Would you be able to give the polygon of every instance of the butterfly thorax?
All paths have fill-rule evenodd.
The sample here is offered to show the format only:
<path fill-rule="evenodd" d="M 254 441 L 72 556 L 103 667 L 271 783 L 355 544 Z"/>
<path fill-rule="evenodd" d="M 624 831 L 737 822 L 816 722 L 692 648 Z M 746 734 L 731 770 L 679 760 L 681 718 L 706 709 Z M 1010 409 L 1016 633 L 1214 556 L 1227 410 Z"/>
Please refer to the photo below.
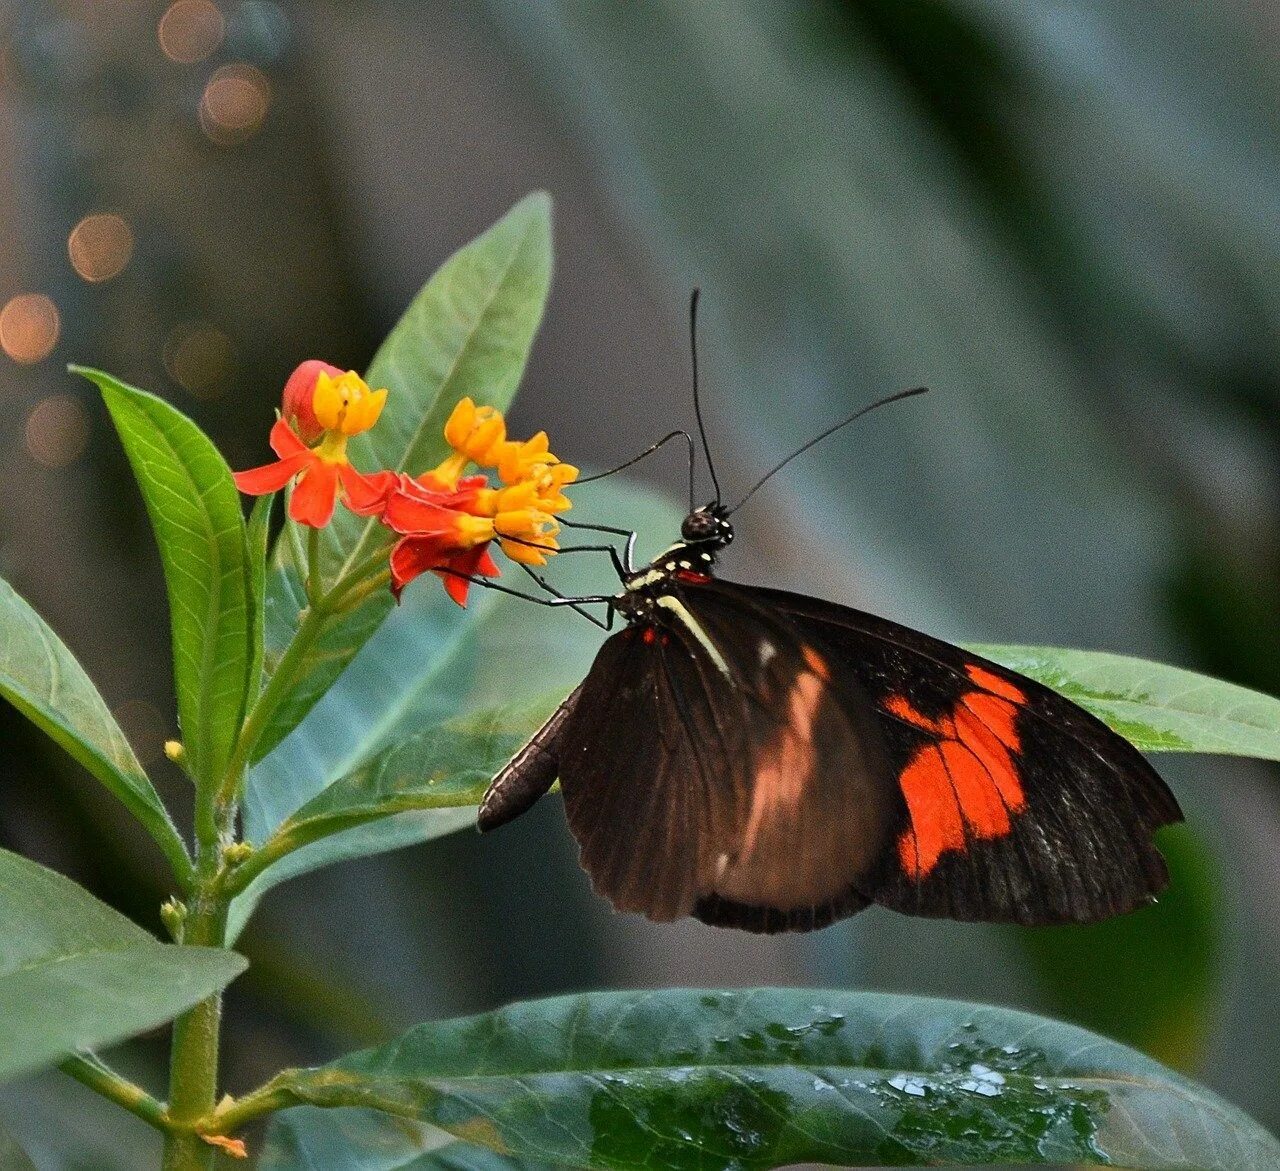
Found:
<path fill-rule="evenodd" d="M 615 600 L 616 609 L 629 622 L 643 622 L 650 619 L 653 605 L 661 598 L 673 595 L 683 586 L 706 584 L 713 576 L 718 553 L 733 540 L 733 530 L 722 505 L 710 504 L 689 513 L 682 525 L 681 539 L 660 554 L 646 566 L 624 579 L 622 592 Z"/>

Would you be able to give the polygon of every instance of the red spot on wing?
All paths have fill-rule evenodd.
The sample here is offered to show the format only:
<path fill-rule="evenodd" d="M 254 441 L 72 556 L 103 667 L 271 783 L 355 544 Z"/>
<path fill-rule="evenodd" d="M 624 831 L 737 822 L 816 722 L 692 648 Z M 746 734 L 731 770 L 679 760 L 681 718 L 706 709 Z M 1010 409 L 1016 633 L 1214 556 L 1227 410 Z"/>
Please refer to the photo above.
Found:
<path fill-rule="evenodd" d="M 675 576 L 678 581 L 687 584 L 702 585 L 709 584 L 712 580 L 712 576 L 692 570 L 682 569 L 676 572 Z"/>
<path fill-rule="evenodd" d="M 645 627 L 643 630 L 642 639 L 647 644 L 651 644 L 655 641 L 656 635 L 655 627 Z"/>
<path fill-rule="evenodd" d="M 962 692 L 950 712 L 934 719 L 919 712 L 905 696 L 891 696 L 885 706 L 890 713 L 938 737 L 915 751 L 899 779 L 912 825 L 898 837 L 899 860 L 906 874 L 916 880 L 927 877 L 947 850 L 963 851 L 971 838 L 991 840 L 1009 834 L 1013 816 L 1027 807 L 1016 761 L 1021 742 L 1016 727 L 1017 707 L 1027 699 L 1013 683 L 971 663 L 965 670 L 978 689 Z"/>

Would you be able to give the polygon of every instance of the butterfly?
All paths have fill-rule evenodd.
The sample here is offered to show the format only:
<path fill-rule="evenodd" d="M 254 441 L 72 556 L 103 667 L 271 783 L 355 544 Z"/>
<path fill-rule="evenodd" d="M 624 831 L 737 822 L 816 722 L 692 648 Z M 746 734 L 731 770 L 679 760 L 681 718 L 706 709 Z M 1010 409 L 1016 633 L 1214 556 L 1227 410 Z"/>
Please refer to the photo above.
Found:
<path fill-rule="evenodd" d="M 678 541 L 646 566 L 620 563 L 620 592 L 596 598 L 625 624 L 603 644 L 585 679 L 491 782 L 478 812 L 479 829 L 490 832 L 526 811 L 559 780 L 570 829 L 593 887 L 617 908 L 665 922 L 689 915 L 709 924 L 760 932 L 817 930 L 874 904 L 911 915 L 1026 924 L 1091 923 L 1147 905 L 1168 883 L 1167 867 L 1153 839 L 1158 827 L 1183 820 L 1176 798 L 1135 747 L 1082 708 L 1040 684 L 966 650 L 870 613 L 807 596 L 722 580 L 715 567 L 734 535 L 702 431 L 717 499 L 687 514 Z"/>

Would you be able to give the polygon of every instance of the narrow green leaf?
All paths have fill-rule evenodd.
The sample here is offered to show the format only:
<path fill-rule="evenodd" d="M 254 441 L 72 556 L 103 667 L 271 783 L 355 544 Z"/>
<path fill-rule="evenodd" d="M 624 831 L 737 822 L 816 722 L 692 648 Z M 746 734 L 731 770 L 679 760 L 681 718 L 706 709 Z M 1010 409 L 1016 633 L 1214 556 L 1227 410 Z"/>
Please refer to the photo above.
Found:
<path fill-rule="evenodd" d="M 128 386 L 100 371 L 73 367 L 98 386 L 114 422 L 142 492 L 162 558 L 169 600 L 179 721 L 191 772 L 206 782 L 217 783 L 224 772 L 245 711 L 250 661 L 250 592 L 245 528 L 239 497 L 227 465 L 208 437 L 191 421 L 161 399 Z"/>
<path fill-rule="evenodd" d="M 0 578 L 0 693 L 68 752 L 119 798 L 157 841 L 182 883 L 190 877 L 191 865 L 186 849 L 162 802 L 98 691 L 70 651 L 32 608 L 4 580 Z"/>
<path fill-rule="evenodd" d="M 370 762 L 334 782 L 281 823 L 261 850 L 241 867 L 234 890 L 239 891 L 230 915 L 227 937 L 234 940 L 264 892 L 281 882 L 320 867 L 426 841 L 474 824 L 476 808 L 491 778 L 564 697 L 558 693 L 540 705 L 520 711 L 502 709 L 436 725 L 376 755 Z"/>
<path fill-rule="evenodd" d="M 246 529 L 246 554 L 249 578 L 250 624 L 250 658 L 247 689 L 248 703 L 257 696 L 261 686 L 264 650 L 265 604 L 266 577 L 271 515 L 276 495 L 272 493 L 255 500 Z"/>
<path fill-rule="evenodd" d="M 1084 707 L 1144 751 L 1164 751 L 1216 753 L 1280 760 L 1280 699 L 1184 669 L 1116 654 L 1042 647 L 978 645 L 969 649 L 1043 683 Z"/>
<path fill-rule="evenodd" d="M 326 1110 L 302 1107 L 281 1113 L 272 1120 L 259 1161 L 259 1171 L 313 1171 L 317 1168 L 341 1166 L 345 1171 L 538 1171 L 554 1165 L 510 1158 L 485 1147 L 462 1142 L 433 1127 L 372 1111 L 353 1109 Z"/>
<path fill-rule="evenodd" d="M 1214 1094 L 1132 1050 L 1072 1026 L 1010 1010 L 922 998 L 834 991 L 768 989 L 722 992 L 686 990 L 590 994 L 516 1005 L 477 1017 L 420 1025 L 388 1046 L 357 1053 L 318 1070 L 288 1071 L 271 1083 L 264 1105 L 360 1106 L 427 1123 L 508 1156 L 599 1168 L 763 1169 L 799 1162 L 857 1165 L 1020 1163 L 1108 1163 L 1137 1168 L 1243 1171 L 1280 1164 L 1280 1144 L 1249 1118 Z"/>
<path fill-rule="evenodd" d="M 76 1050 L 103 1047 L 164 1024 L 233 980 L 247 965 L 241 956 L 221 949 L 167 946 L 66 878 L 7 851 L 0 851 L 0 1048 L 0 1079 L 11 1079 L 52 1064 Z"/>
<path fill-rule="evenodd" d="M 388 402 L 376 427 L 350 442 L 352 462 L 361 470 L 402 469 L 416 474 L 436 464 L 447 453 L 442 428 L 454 406 L 465 395 L 503 410 L 514 397 L 543 314 L 550 283 L 552 259 L 550 199 L 541 192 L 522 199 L 499 223 L 449 258 L 423 288 L 375 356 L 366 377 L 371 386 L 389 388 Z M 381 592 L 330 623 L 309 650 L 292 689 L 257 741 L 252 759 L 261 759 L 302 719 L 392 610 L 391 597 Z M 331 585 L 391 542 L 377 521 L 363 521 L 340 511 L 325 533 L 326 584 Z M 268 581 L 267 628 L 269 663 L 276 661 L 296 632 L 303 598 L 300 583 L 281 557 Z"/>

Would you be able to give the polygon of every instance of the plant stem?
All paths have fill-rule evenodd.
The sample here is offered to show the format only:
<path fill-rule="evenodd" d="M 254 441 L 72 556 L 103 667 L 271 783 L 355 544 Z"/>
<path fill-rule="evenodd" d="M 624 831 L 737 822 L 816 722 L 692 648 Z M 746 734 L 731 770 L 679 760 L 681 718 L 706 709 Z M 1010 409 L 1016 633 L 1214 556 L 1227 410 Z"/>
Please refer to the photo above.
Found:
<path fill-rule="evenodd" d="M 195 1131 L 195 1124 L 210 1115 L 216 1103 L 221 1015 L 221 995 L 216 993 L 184 1014 L 174 1023 L 171 1053 L 168 1115 L 173 1128 L 165 1140 L 163 1171 L 211 1171 L 216 1153 Z M 201 883 L 190 907 L 185 927 L 184 946 L 221 946 L 225 935 L 226 904 L 214 891 L 217 861 L 216 853 L 201 856 Z"/>
<path fill-rule="evenodd" d="M 141 1088 L 113 1071 L 93 1053 L 76 1054 L 62 1062 L 59 1067 L 62 1071 L 109 1100 L 124 1108 L 158 1130 L 169 1131 L 169 1119 L 164 1105 Z"/>
<path fill-rule="evenodd" d="M 234 1101 L 228 1100 L 215 1111 L 211 1120 L 221 1133 L 231 1133 L 259 1118 L 298 1103 L 299 1099 L 292 1093 L 291 1084 L 301 1071 L 287 1069 L 282 1071 L 262 1086 Z"/>

